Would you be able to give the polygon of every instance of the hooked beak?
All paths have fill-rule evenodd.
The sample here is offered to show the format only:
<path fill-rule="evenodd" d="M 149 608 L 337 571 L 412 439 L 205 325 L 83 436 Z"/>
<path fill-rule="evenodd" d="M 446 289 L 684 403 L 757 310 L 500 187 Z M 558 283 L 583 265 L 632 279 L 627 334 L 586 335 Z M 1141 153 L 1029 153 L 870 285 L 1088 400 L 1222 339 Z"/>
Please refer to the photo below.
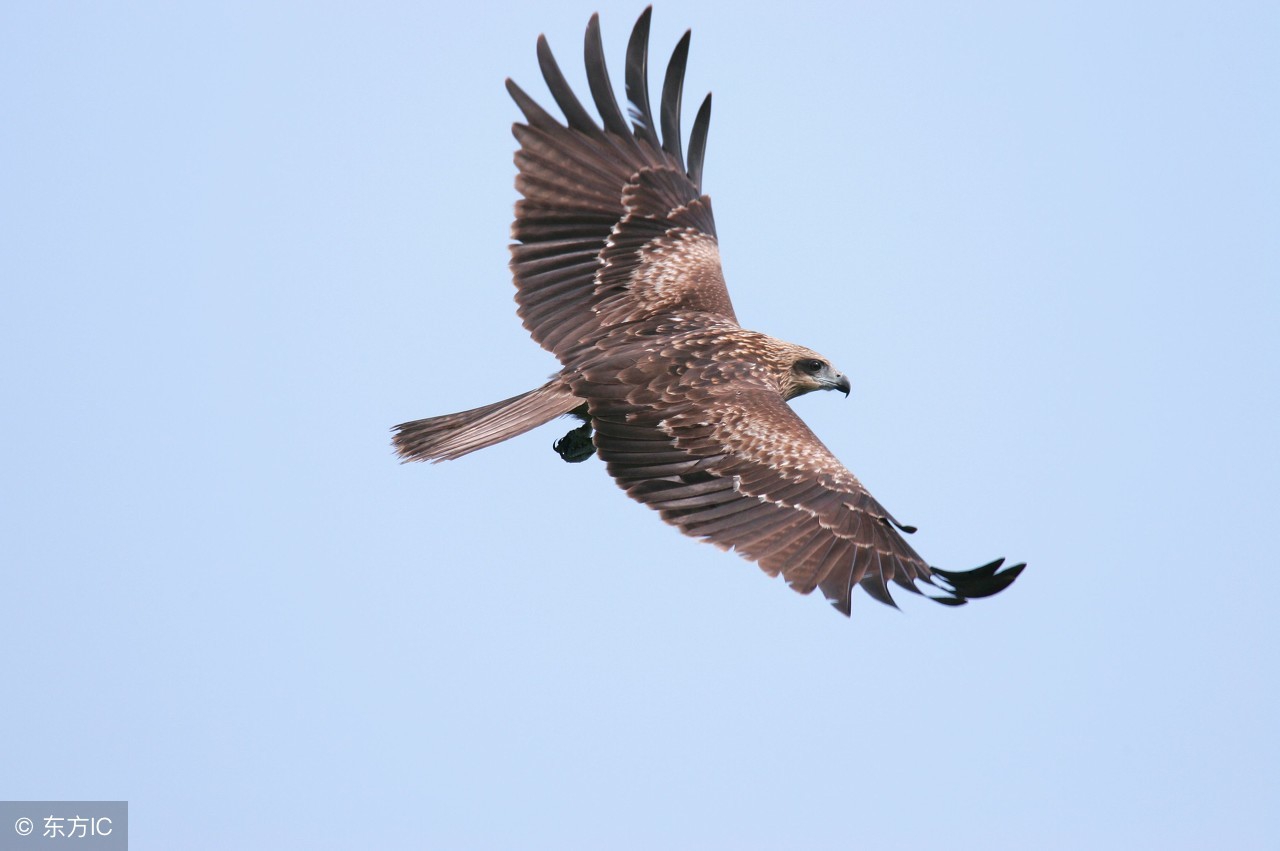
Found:
<path fill-rule="evenodd" d="M 851 393 L 851 386 L 849 378 L 844 374 L 829 367 L 818 376 L 820 383 L 821 389 L 839 390 L 843 392 L 846 397 Z"/>

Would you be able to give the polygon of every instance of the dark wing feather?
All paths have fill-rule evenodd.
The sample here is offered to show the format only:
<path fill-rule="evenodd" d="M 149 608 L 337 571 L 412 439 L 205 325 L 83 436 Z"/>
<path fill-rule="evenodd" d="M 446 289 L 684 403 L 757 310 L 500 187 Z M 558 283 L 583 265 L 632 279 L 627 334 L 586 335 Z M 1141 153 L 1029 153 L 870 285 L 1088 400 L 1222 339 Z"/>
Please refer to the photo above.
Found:
<path fill-rule="evenodd" d="M 591 16 L 585 37 L 584 50 L 589 85 L 593 99 L 601 115 L 606 130 L 622 139 L 631 138 L 630 129 L 615 97 L 606 66 L 598 13 Z"/>
<path fill-rule="evenodd" d="M 728 385 L 698 375 L 695 363 L 677 380 L 671 378 L 670 359 L 658 356 L 618 371 L 615 364 L 586 368 L 573 391 L 589 401 L 598 452 L 619 484 L 631 495 L 687 534 L 736 551 L 803 594 L 819 588 L 838 610 L 849 615 L 853 587 L 860 586 L 875 599 L 893 606 L 889 582 L 919 594 L 917 583 L 934 587 L 930 598 L 950 606 L 994 593 L 1013 582 L 1023 565 L 997 573 L 1001 561 L 967 572 L 942 571 L 929 566 L 900 536 L 887 512 L 817 438 L 774 390 L 739 382 Z"/>
<path fill-rule="evenodd" d="M 648 92 L 648 43 L 652 10 L 651 6 L 645 9 L 633 28 L 626 53 L 625 84 L 627 97 L 632 105 L 631 113 L 633 119 L 635 136 L 655 149 L 660 146 L 651 111 Z"/>
<path fill-rule="evenodd" d="M 566 118 L 562 125 L 510 80 L 508 89 L 527 120 L 512 129 L 521 146 L 514 157 L 519 170 L 515 184 L 523 197 L 516 204 L 511 263 L 521 318 L 535 340 L 567 364 L 615 325 L 677 311 L 704 311 L 736 323 L 721 269 L 710 201 L 699 188 L 709 117 L 709 102 L 699 111 L 690 143 L 692 173 L 685 168 L 679 130 L 679 112 L 689 39 L 686 33 L 669 62 L 661 102 L 662 141 L 651 112 L 646 77 L 650 10 L 646 10 L 634 28 L 627 51 L 626 86 L 635 125 L 629 127 L 615 98 L 605 64 L 598 19 L 591 17 L 584 43 L 589 88 L 601 121 L 598 125 L 568 85 L 544 37 L 538 40 L 538 60 L 550 93 Z"/>
<path fill-rule="evenodd" d="M 567 120 L 570 128 L 591 136 L 598 136 L 600 132 L 594 121 L 575 95 L 565 79 L 555 60 L 545 36 L 539 36 L 537 43 L 537 54 L 541 71 L 550 91 Z"/>
<path fill-rule="evenodd" d="M 683 82 L 691 36 L 691 32 L 687 30 L 678 43 L 669 62 L 664 81 L 661 105 L 661 121 L 664 150 L 680 164 L 684 163 L 680 130 L 680 116 Z"/>
<path fill-rule="evenodd" d="M 711 95 L 707 94 L 696 116 L 691 134 L 688 161 L 688 176 L 698 190 L 701 191 L 704 157 L 711 110 Z"/>

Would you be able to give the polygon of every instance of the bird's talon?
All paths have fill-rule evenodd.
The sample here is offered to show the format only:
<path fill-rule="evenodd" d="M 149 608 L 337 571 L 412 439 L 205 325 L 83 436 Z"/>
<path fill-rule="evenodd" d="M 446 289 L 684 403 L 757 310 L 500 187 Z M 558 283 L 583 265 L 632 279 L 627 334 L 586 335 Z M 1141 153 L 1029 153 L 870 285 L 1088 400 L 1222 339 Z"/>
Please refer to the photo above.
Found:
<path fill-rule="evenodd" d="M 553 448 L 562 459 L 569 463 L 579 463 L 588 459 L 594 455 L 596 450 L 592 438 L 592 430 L 590 424 L 584 424 L 572 430 L 563 437 L 553 443 Z"/>

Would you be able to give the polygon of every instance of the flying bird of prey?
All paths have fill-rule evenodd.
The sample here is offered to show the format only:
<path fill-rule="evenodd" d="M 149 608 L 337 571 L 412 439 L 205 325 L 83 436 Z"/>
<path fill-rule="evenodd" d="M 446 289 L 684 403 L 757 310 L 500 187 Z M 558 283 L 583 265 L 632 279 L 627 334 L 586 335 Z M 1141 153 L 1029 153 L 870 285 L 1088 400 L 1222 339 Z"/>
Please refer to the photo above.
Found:
<path fill-rule="evenodd" d="M 538 389 L 473 410 L 395 426 L 394 445 L 402 460 L 451 460 L 523 433 L 565 414 L 583 422 L 553 446 L 565 461 L 581 462 L 597 452 L 620 487 L 688 535 L 731 549 L 804 594 L 818 589 L 847 616 L 854 586 L 891 606 L 890 582 L 950 605 L 996 594 L 1018 577 L 1023 563 L 1001 571 L 1002 559 L 965 572 L 930 567 L 898 533 L 916 531 L 894 519 L 791 410 L 787 400 L 816 390 L 850 391 L 849 378 L 819 353 L 739 326 L 722 274 L 711 203 L 700 187 L 712 99 L 708 95 L 696 114 L 685 158 L 680 128 L 681 97 L 690 33 L 679 41 L 667 67 L 655 121 L 648 90 L 647 56 L 651 8 L 644 11 L 632 31 L 624 63 L 629 119 L 619 107 L 607 72 L 597 15 L 586 27 L 585 63 L 598 123 L 569 88 L 543 36 L 536 43 L 540 69 L 565 121 L 555 119 L 510 79 L 505 85 L 526 119 L 514 125 L 518 174 L 511 264 L 519 315 L 531 336 L 561 362 L 560 372 Z"/>

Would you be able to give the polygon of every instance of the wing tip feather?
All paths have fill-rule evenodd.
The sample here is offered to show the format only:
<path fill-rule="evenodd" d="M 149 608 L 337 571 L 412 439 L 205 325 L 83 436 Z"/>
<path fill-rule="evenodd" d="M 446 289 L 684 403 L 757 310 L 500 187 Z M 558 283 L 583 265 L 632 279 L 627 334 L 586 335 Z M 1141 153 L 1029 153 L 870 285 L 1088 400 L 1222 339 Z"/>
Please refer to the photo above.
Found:
<path fill-rule="evenodd" d="M 1021 562 L 1000 571 L 1005 559 L 1001 558 L 967 571 L 950 571 L 932 567 L 931 572 L 951 586 L 948 591 L 960 600 L 969 600 L 993 596 L 1009 587 L 1025 569 L 1028 564 Z M 934 597 L 936 601 L 952 603 L 947 600 Z"/>

